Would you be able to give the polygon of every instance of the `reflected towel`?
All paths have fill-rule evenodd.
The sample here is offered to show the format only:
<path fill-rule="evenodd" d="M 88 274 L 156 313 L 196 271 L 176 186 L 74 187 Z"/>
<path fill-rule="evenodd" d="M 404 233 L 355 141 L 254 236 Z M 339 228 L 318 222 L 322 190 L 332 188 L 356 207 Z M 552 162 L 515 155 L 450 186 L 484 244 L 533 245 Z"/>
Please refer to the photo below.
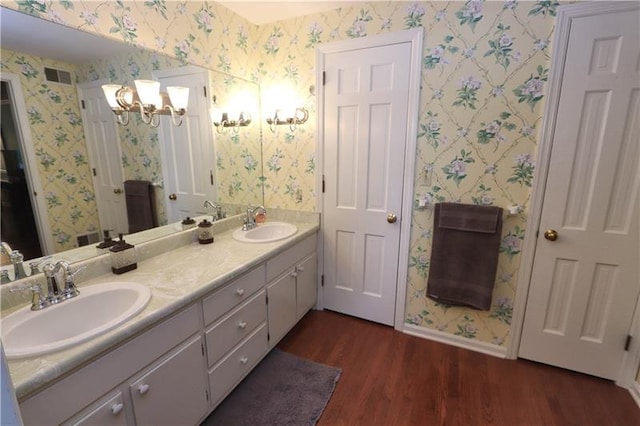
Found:
<path fill-rule="evenodd" d="M 156 214 L 154 189 L 151 182 L 142 180 L 126 180 L 124 184 L 127 214 L 129 226 L 129 233 L 137 232 L 152 228 L 157 226 L 157 218 Z"/>
<path fill-rule="evenodd" d="M 470 205 L 453 203 L 440 203 L 435 205 L 434 217 L 433 242 L 426 296 L 443 304 L 465 305 L 484 310 L 490 309 L 493 289 L 497 267 L 502 225 L 502 209 L 498 207 Z"/>

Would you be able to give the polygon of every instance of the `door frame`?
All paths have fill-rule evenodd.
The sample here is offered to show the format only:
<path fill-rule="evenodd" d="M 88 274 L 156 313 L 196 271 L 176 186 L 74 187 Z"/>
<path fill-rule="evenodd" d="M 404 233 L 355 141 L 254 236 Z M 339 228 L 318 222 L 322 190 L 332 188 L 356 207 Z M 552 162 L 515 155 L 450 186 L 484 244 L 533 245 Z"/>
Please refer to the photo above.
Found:
<path fill-rule="evenodd" d="M 543 203 L 549 168 L 559 105 L 567 51 L 572 21 L 578 18 L 595 15 L 633 10 L 639 8 L 640 4 L 629 2 L 599 2 L 597 3 L 582 3 L 560 7 L 557 14 L 549 81 L 547 91 L 547 102 L 544 109 L 542 125 L 538 146 L 536 164 L 536 172 L 533 179 L 531 201 L 526 226 L 527 231 L 524 238 L 520 266 L 517 281 L 517 290 L 514 302 L 510 344 L 507 350 L 507 358 L 515 360 L 518 356 L 526 308 L 537 244 L 537 235 L 542 217 Z M 627 388 L 632 385 L 640 360 L 640 344 L 637 337 L 632 343 L 617 377 L 616 384 Z M 635 312 L 630 333 L 640 338 L 640 297 L 636 304 Z"/>
<path fill-rule="evenodd" d="M 44 198 L 44 192 L 41 181 L 37 158 L 36 156 L 25 103 L 22 84 L 19 75 L 3 72 L 0 79 L 8 84 L 10 88 L 9 94 L 13 108 L 14 119 L 16 120 L 16 130 L 20 139 L 20 146 L 27 168 L 25 172 L 31 202 L 43 256 L 54 253 L 54 243 L 48 216 L 48 212 Z"/>
<path fill-rule="evenodd" d="M 322 185 L 324 169 L 324 129 L 321 124 L 324 120 L 324 108 L 323 71 L 325 67 L 325 56 L 330 54 L 403 43 L 411 43 L 409 99 L 406 121 L 407 130 L 405 144 L 405 165 L 403 181 L 403 196 L 400 217 L 400 236 L 396 293 L 394 328 L 402 332 L 405 314 L 411 227 L 413 206 L 414 180 L 420 100 L 420 87 L 424 29 L 420 27 L 407 30 L 323 44 L 316 48 L 316 85 L 317 89 L 316 104 L 316 149 L 315 154 L 319 172 L 316 175 L 317 211 L 321 212 L 321 229 L 324 229 Z M 324 238 L 318 238 L 318 282 L 321 282 L 324 269 Z M 316 309 L 324 309 L 323 287 L 319 285 Z"/>

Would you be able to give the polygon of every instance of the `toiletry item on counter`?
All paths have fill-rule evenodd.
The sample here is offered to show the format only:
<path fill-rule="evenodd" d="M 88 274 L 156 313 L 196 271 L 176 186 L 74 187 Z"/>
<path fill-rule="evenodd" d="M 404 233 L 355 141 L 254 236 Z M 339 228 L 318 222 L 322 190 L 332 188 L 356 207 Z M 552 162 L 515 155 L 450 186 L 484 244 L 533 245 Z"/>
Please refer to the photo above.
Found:
<path fill-rule="evenodd" d="M 111 253 L 112 272 L 115 274 L 121 274 L 133 270 L 137 268 L 136 256 L 135 251 L 135 246 L 126 242 L 123 238 L 123 234 L 119 233 L 119 241 L 109 249 Z"/>
<path fill-rule="evenodd" d="M 190 229 L 196 227 L 196 222 L 194 219 L 187 216 L 181 223 L 182 230 Z"/>
<path fill-rule="evenodd" d="M 198 225 L 198 242 L 201 244 L 209 244 L 214 242 L 214 239 L 212 230 L 213 224 L 205 219 L 203 219 Z"/>
<path fill-rule="evenodd" d="M 110 234 L 110 230 L 104 230 L 104 240 L 96 246 L 96 247 L 98 254 L 100 254 L 104 253 L 117 243 L 116 241 L 111 238 Z"/>

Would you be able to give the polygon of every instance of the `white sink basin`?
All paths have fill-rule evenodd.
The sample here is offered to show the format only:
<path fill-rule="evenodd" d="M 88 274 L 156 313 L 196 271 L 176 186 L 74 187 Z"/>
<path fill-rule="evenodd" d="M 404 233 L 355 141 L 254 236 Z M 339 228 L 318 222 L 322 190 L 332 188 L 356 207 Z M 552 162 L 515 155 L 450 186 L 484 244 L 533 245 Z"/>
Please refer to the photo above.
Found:
<path fill-rule="evenodd" d="M 281 222 L 265 222 L 267 223 L 258 224 L 257 227 L 247 231 L 243 231 L 242 229 L 237 229 L 233 234 L 233 238 L 241 242 L 254 243 L 265 243 L 277 241 L 294 235 L 297 231 L 297 227 L 292 224 Z"/>
<path fill-rule="evenodd" d="M 29 305 L 2 319 L 1 324 L 2 328 L 1 333 L 4 349 L 8 359 L 36 356 L 57 351 L 80 343 L 116 327 L 139 313 L 147 304 L 151 296 L 150 290 L 142 285 L 130 282 L 111 282 L 80 288 L 80 294 L 76 297 L 38 311 L 31 311 Z"/>

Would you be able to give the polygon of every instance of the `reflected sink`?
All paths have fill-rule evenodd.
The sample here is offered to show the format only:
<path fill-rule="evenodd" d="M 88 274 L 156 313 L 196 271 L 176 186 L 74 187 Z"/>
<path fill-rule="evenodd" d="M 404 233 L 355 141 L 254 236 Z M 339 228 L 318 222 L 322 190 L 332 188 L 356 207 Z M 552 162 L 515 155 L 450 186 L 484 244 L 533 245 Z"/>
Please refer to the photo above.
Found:
<path fill-rule="evenodd" d="M 81 294 L 76 297 L 38 311 L 31 311 L 29 305 L 2 319 L 1 324 L 2 328 L 1 333 L 4 349 L 8 359 L 20 358 L 40 355 L 57 351 L 78 344 L 116 327 L 141 312 L 150 300 L 151 293 L 148 287 L 132 282 L 111 282 L 79 288 Z"/>
<path fill-rule="evenodd" d="M 243 231 L 242 229 L 237 229 L 233 234 L 233 238 L 238 241 L 250 243 L 265 243 L 277 241 L 294 235 L 297 231 L 297 227 L 292 224 L 281 222 L 265 222 L 267 223 L 258 224 L 257 227 L 247 231 Z"/>

